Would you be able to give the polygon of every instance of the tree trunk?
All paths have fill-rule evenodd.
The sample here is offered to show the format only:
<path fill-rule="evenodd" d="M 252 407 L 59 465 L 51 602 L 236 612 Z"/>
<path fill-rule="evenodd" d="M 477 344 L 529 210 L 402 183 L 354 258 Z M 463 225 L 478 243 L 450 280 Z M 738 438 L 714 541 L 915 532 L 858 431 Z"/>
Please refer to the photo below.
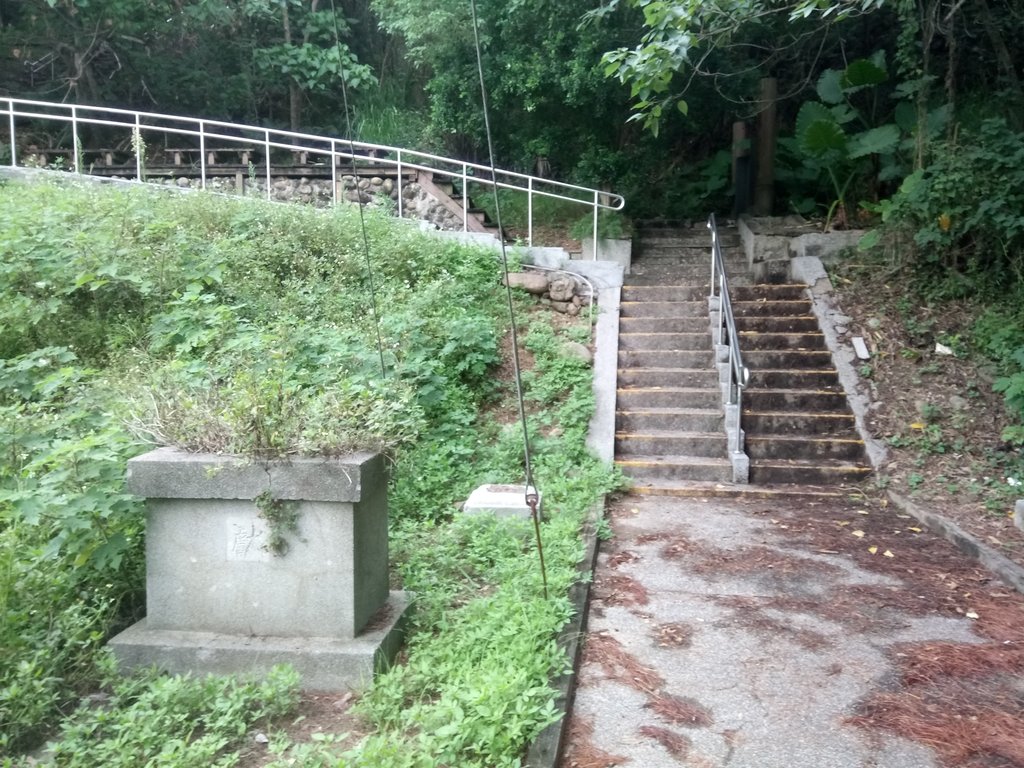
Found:
<path fill-rule="evenodd" d="M 997 60 L 1001 74 L 1005 77 L 1017 103 L 1024 102 L 1024 88 L 1018 75 L 1011 55 L 993 17 L 987 0 L 978 0 L 981 20 L 989 39 Z M 1020 113 L 1014 112 L 1014 127 L 1019 130 L 1023 129 Z"/>
<path fill-rule="evenodd" d="M 291 131 L 298 132 L 301 127 L 302 95 L 301 88 L 294 78 L 289 76 L 289 123 Z M 287 1 L 282 4 L 282 16 L 285 44 L 290 47 L 293 43 L 290 15 Z"/>

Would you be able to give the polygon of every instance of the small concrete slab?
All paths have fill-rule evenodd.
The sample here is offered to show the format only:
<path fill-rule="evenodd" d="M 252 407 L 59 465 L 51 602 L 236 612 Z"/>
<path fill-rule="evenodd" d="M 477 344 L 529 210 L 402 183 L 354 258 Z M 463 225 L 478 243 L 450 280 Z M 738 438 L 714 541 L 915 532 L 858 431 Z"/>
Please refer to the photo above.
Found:
<path fill-rule="evenodd" d="M 863 337 L 852 337 L 851 340 L 855 353 L 860 360 L 869 360 L 871 356 Z"/>
<path fill-rule="evenodd" d="M 528 490 L 526 486 L 514 485 L 491 484 L 481 486 L 474 490 L 464 505 L 462 510 L 464 514 L 471 515 L 492 514 L 498 517 L 513 517 L 527 519 L 531 518 L 531 511 L 526 499 Z M 541 514 L 543 494 L 538 493 L 538 514 Z"/>
<path fill-rule="evenodd" d="M 1024 499 L 1020 499 L 1016 501 L 1015 506 L 1013 519 L 1015 524 L 1019 529 L 1024 530 Z"/>
<path fill-rule="evenodd" d="M 406 593 L 395 590 L 365 630 L 354 638 L 257 636 L 150 628 L 144 619 L 111 639 L 109 643 L 122 673 L 153 666 L 172 674 L 215 675 L 237 675 L 251 679 L 262 679 L 276 664 L 289 664 L 300 674 L 302 689 L 314 692 L 333 692 L 369 685 L 375 671 L 391 665 L 401 646 L 410 601 Z"/>

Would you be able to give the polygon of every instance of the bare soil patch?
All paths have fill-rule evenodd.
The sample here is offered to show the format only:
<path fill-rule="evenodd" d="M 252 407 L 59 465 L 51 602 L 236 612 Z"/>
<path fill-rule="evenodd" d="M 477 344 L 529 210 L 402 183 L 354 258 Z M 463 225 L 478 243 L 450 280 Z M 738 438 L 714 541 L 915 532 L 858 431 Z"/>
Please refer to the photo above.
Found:
<path fill-rule="evenodd" d="M 264 728 L 255 730 L 248 735 L 247 746 L 239 751 L 238 768 L 260 768 L 279 758 L 271 753 L 266 739 L 272 740 L 285 736 L 290 742 L 303 743 L 311 741 L 316 734 L 329 734 L 334 738 L 339 752 L 354 746 L 372 730 L 362 719 L 352 714 L 350 710 L 358 698 L 352 693 L 319 695 L 306 693 L 302 695 L 298 708 L 294 713 L 266 724 Z"/>
<path fill-rule="evenodd" d="M 992 391 L 998 370 L 969 347 L 967 340 L 981 308 L 966 302 L 930 306 L 908 294 L 904 279 L 880 265 L 849 262 L 832 273 L 841 311 L 851 319 L 840 338 L 847 343 L 852 336 L 863 336 L 873 357 L 860 367 L 862 389 L 873 401 L 866 425 L 874 436 L 888 444 L 892 456 L 879 475 L 880 484 L 910 496 L 1020 564 L 1024 565 L 1024 533 L 1012 524 L 1013 500 L 1024 497 L 1024 486 L 1013 486 L 1013 481 L 1024 482 L 1024 454 L 1001 441 L 1000 433 L 1012 420 L 999 393 Z M 938 344 L 953 352 L 949 355 Z"/>

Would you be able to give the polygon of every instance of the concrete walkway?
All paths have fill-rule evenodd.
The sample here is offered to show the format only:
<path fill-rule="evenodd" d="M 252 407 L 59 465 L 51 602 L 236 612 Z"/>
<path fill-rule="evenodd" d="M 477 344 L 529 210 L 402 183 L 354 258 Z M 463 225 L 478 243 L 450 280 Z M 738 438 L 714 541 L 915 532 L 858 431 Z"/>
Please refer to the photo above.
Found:
<path fill-rule="evenodd" d="M 561 768 L 694 766 L 700 768 L 921 768 L 968 763 L 948 762 L 970 746 L 929 747 L 896 734 L 944 731 L 943 717 L 960 716 L 955 707 L 916 708 L 916 702 L 942 703 L 930 678 L 925 689 L 912 688 L 905 666 L 937 647 L 971 652 L 1009 642 L 986 628 L 985 619 L 1010 611 L 1021 617 L 1021 600 L 944 541 L 918 528 L 918 522 L 879 501 L 820 496 L 693 498 L 627 495 L 609 509 L 613 537 L 601 545 L 569 738 Z M 895 710 L 906 716 L 899 720 L 886 718 Z"/>

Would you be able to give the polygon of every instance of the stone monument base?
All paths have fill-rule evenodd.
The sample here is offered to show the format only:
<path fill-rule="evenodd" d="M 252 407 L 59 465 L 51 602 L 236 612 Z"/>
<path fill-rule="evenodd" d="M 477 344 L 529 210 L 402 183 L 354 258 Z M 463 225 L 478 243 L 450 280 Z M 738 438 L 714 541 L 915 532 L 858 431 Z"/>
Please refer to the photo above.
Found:
<path fill-rule="evenodd" d="M 302 689 L 314 692 L 334 692 L 369 685 L 376 670 L 391 664 L 401 646 L 409 600 L 406 592 L 392 591 L 384 606 L 355 638 L 248 636 L 207 632 L 147 628 L 145 618 L 111 639 L 108 644 L 122 673 L 152 666 L 173 674 L 197 674 L 236 675 L 257 679 L 265 676 L 275 664 L 289 664 L 300 674 Z"/>

